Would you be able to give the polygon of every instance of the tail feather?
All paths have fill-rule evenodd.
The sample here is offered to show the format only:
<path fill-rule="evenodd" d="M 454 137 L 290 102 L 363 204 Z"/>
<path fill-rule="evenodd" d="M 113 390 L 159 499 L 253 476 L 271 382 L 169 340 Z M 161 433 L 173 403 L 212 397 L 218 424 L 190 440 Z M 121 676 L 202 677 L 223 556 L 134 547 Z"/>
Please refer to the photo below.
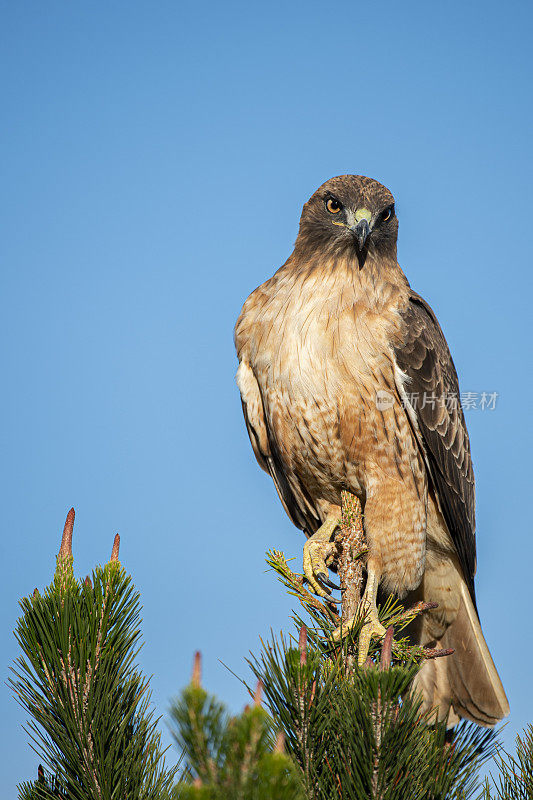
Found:
<path fill-rule="evenodd" d="M 415 690 L 419 690 L 423 697 L 423 711 L 436 709 L 439 718 L 443 718 L 449 710 L 448 721 L 449 726 L 456 725 L 460 718 L 466 718 L 482 726 L 491 727 L 509 713 L 509 704 L 500 679 L 484 638 L 478 618 L 465 582 L 456 571 L 457 580 L 453 588 L 460 593 L 460 604 L 455 618 L 437 640 L 436 647 L 455 649 L 454 655 L 425 662 L 415 680 Z"/>

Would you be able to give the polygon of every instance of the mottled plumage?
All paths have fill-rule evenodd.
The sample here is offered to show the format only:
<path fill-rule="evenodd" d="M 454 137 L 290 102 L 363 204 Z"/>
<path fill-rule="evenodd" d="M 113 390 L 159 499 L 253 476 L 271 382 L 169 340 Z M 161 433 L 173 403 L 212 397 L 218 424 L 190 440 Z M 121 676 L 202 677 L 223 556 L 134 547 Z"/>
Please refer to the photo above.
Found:
<path fill-rule="evenodd" d="M 237 377 L 248 432 L 258 464 L 272 476 L 284 507 L 294 524 L 311 536 L 338 513 L 342 489 L 359 495 L 364 509 L 365 532 L 369 548 L 367 568 L 385 592 L 437 601 L 440 606 L 413 629 L 414 640 L 457 649 L 454 657 L 425 664 L 417 681 L 428 707 L 439 707 L 441 715 L 452 705 L 451 722 L 463 716 L 489 726 L 508 713 L 507 700 L 482 635 L 475 608 L 474 589 L 475 557 L 474 481 L 468 436 L 460 403 L 456 371 L 439 324 L 426 302 L 412 291 L 395 257 L 398 226 L 391 193 L 378 182 L 359 176 L 344 176 L 327 181 L 305 204 L 294 252 L 276 274 L 255 290 L 245 302 L 234 332 L 239 362 Z"/>

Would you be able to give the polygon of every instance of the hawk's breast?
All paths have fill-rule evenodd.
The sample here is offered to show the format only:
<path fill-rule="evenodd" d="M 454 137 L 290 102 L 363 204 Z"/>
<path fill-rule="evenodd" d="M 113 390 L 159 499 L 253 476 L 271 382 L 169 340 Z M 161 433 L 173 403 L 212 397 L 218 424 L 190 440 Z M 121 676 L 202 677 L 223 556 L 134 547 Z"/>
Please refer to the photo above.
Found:
<path fill-rule="evenodd" d="M 311 496 L 337 503 L 342 487 L 362 494 L 369 471 L 377 468 L 398 474 L 398 462 L 414 457 L 413 453 L 400 453 L 401 448 L 415 446 L 405 413 L 400 406 L 395 387 L 395 366 L 391 343 L 401 322 L 395 308 L 402 299 L 397 287 L 381 287 L 379 296 L 374 287 L 364 285 L 364 277 L 350 269 L 338 269 L 305 278 L 290 276 L 276 282 L 275 289 L 263 304 L 255 322 L 259 332 L 250 351 L 251 365 L 260 387 L 267 426 L 286 468 L 297 474 Z"/>

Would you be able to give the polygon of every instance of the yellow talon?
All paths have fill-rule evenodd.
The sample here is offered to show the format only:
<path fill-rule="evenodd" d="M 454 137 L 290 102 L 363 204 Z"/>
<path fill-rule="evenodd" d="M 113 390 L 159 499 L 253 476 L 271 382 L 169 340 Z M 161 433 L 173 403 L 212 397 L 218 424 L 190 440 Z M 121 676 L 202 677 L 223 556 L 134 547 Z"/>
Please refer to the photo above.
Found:
<path fill-rule="evenodd" d="M 372 637 L 381 638 L 386 634 L 386 630 L 384 627 L 379 621 L 376 614 L 376 618 L 372 617 L 369 621 L 364 624 L 359 637 L 358 650 L 358 666 L 363 666 L 367 658 Z"/>
<path fill-rule="evenodd" d="M 367 567 L 367 580 L 364 594 L 360 602 L 357 614 L 335 630 L 333 637 L 337 642 L 350 631 L 361 619 L 361 614 L 365 615 L 365 621 L 359 636 L 358 651 L 358 665 L 361 666 L 366 662 L 372 637 L 381 638 L 386 634 L 386 629 L 379 621 L 376 603 L 377 590 L 379 582 L 379 574 L 373 562 L 369 560 Z"/>
<path fill-rule="evenodd" d="M 348 634 L 353 627 L 359 622 L 360 618 L 357 613 L 355 616 L 343 622 L 341 626 L 336 629 L 333 633 L 333 638 L 335 641 L 339 641 Z"/>
<path fill-rule="evenodd" d="M 303 553 L 303 568 L 306 579 L 313 590 L 318 596 L 327 598 L 330 595 L 323 588 L 317 580 L 317 576 L 324 575 L 328 576 L 328 570 L 326 565 L 326 561 L 332 554 L 335 548 L 335 544 L 331 540 L 334 532 L 340 521 L 339 516 L 335 514 L 327 517 L 325 521 L 317 531 L 307 541 L 304 546 Z"/>

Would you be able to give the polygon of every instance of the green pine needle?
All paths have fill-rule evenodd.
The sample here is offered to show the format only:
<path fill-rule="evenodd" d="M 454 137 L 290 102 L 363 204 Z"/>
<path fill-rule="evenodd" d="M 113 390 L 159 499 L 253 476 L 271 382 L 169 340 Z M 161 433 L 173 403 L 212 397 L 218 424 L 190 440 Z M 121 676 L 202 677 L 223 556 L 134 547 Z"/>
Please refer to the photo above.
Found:
<path fill-rule="evenodd" d="M 131 581 L 117 560 L 95 569 L 91 580 L 77 581 L 74 577 L 71 553 L 60 552 L 53 582 L 48 588 L 20 601 L 22 614 L 14 631 L 22 652 L 15 662 L 11 684 L 16 697 L 29 716 L 26 729 L 33 748 L 46 766 L 53 779 L 21 784 L 18 798 L 67 797 L 71 800 L 104 800 L 114 798 L 158 800 L 169 796 L 174 773 L 165 769 L 159 735 L 150 705 L 149 683 L 134 664 L 140 645 L 140 601 Z"/>

